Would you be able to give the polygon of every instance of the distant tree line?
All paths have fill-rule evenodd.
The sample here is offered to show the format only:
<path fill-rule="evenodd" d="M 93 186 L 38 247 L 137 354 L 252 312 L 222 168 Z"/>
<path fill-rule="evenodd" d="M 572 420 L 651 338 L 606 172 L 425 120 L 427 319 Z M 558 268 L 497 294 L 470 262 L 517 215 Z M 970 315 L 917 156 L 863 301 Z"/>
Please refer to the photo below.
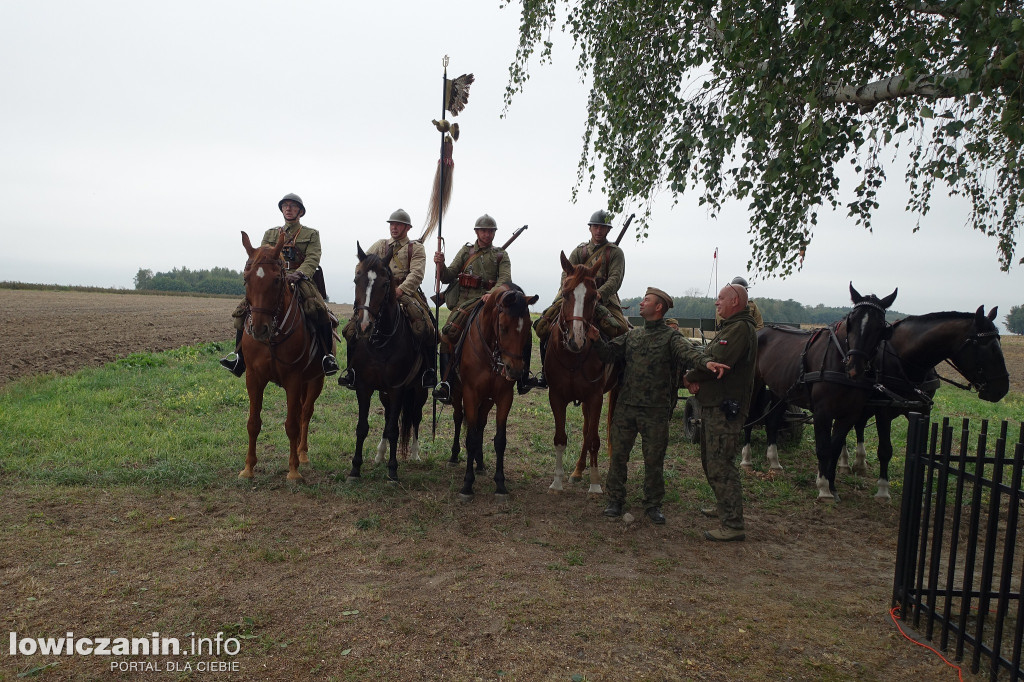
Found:
<path fill-rule="evenodd" d="M 1012 306 L 1009 313 L 1005 316 L 1004 321 L 1008 330 L 1012 333 L 1017 334 L 1024 334 L 1024 305 Z"/>
<path fill-rule="evenodd" d="M 829 324 L 842 318 L 850 311 L 851 307 L 832 307 L 821 304 L 814 306 L 807 306 L 791 299 L 785 300 L 766 298 L 754 298 L 765 323 Z M 685 296 L 673 298 L 673 306 L 668 316 L 676 318 L 698 318 L 711 319 L 715 317 L 714 298 Z M 622 300 L 626 316 L 639 316 L 639 306 L 641 296 Z M 889 310 L 886 316 L 889 321 L 894 321 L 907 315 Z"/>
<path fill-rule="evenodd" d="M 158 272 L 154 274 L 152 270 L 140 268 L 134 279 L 136 290 L 148 290 L 187 293 L 200 293 L 243 296 L 245 292 L 242 273 L 226 268 L 216 267 L 210 270 L 193 270 L 184 267 L 173 269 L 169 272 Z"/>

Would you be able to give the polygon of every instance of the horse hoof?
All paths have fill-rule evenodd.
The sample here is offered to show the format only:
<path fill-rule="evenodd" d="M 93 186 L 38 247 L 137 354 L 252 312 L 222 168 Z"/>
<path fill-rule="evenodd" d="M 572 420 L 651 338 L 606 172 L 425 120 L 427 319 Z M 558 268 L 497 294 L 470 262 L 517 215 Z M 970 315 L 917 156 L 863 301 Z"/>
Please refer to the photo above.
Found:
<path fill-rule="evenodd" d="M 246 468 L 241 471 L 238 475 L 239 478 L 244 479 L 249 479 L 253 478 L 253 473 L 252 469 Z"/>
<path fill-rule="evenodd" d="M 297 484 L 304 483 L 304 479 L 302 475 L 297 473 L 293 476 L 290 472 L 287 477 L 287 481 L 292 484 Z"/>
<path fill-rule="evenodd" d="M 308 455 L 304 454 L 300 454 L 299 457 L 299 463 L 302 464 L 308 464 L 309 460 Z"/>
<path fill-rule="evenodd" d="M 602 495 L 603 491 L 601 485 L 597 484 L 591 484 L 588 490 L 588 494 L 598 495 Z"/>
<path fill-rule="evenodd" d="M 471 502 L 474 498 L 474 494 L 459 493 L 458 498 L 460 502 L 467 503 Z"/>
<path fill-rule="evenodd" d="M 583 478 L 582 474 L 581 476 L 572 475 L 569 480 L 573 483 L 578 483 L 582 482 Z"/>
<path fill-rule="evenodd" d="M 852 472 L 851 471 L 850 467 L 846 466 L 841 466 L 837 467 L 837 473 L 844 475 L 848 475 Z"/>
<path fill-rule="evenodd" d="M 350 474 L 346 477 L 346 482 L 354 483 L 356 482 L 360 482 L 362 477 Z"/>
<path fill-rule="evenodd" d="M 388 477 L 386 481 L 387 484 L 392 485 L 397 485 L 399 482 L 397 478 L 394 478 Z"/>
<path fill-rule="evenodd" d="M 754 468 L 751 464 L 747 464 L 741 463 L 741 467 L 745 473 L 750 474 L 754 472 Z"/>
<path fill-rule="evenodd" d="M 453 468 L 459 466 L 459 462 L 456 460 L 450 460 L 446 463 L 449 468 Z"/>
<path fill-rule="evenodd" d="M 563 488 L 560 486 L 556 488 L 553 483 L 547 490 L 548 494 L 561 495 L 563 492 Z"/>
<path fill-rule="evenodd" d="M 769 467 L 769 472 L 775 474 L 781 474 L 784 470 L 784 468 L 780 465 L 774 465 Z"/>
<path fill-rule="evenodd" d="M 508 504 L 509 500 L 509 494 L 505 493 L 495 493 L 494 497 L 496 504 L 501 505 Z"/>

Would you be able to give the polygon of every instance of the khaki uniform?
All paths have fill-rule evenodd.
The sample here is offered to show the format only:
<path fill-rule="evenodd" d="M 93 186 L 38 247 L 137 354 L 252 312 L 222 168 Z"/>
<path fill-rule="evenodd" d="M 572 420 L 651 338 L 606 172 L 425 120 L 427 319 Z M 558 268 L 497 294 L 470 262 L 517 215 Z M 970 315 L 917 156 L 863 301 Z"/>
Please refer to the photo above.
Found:
<path fill-rule="evenodd" d="M 393 250 L 389 266 L 404 295 L 398 299 L 401 308 L 411 323 L 414 333 L 432 347 L 434 343 L 435 333 L 434 324 L 429 311 L 429 305 L 421 289 L 421 284 L 425 276 L 426 262 L 425 250 L 421 242 L 409 240 L 407 236 L 400 240 L 390 239 L 377 240 L 365 253 L 384 258 L 389 247 Z M 342 332 L 345 339 L 350 339 L 355 330 L 355 317 L 353 317 Z"/>
<path fill-rule="evenodd" d="M 746 309 L 723 321 L 721 330 L 705 351 L 711 359 L 731 367 L 720 380 L 705 369 L 698 369 L 687 373 L 687 380 L 700 383 L 696 396 L 701 407 L 702 429 L 701 452 L 703 469 L 715 494 L 719 517 L 723 526 L 730 529 L 743 530 L 742 491 L 736 459 L 740 451 L 742 427 L 748 416 L 753 384 L 757 350 L 757 341 L 753 317 Z M 730 419 L 722 405 L 727 401 L 735 401 L 739 411 Z"/>
<path fill-rule="evenodd" d="M 461 334 L 469 311 L 484 294 L 493 292 L 511 281 L 511 265 L 507 253 L 499 247 L 493 246 L 481 249 L 477 243 L 467 243 L 458 251 L 450 266 L 439 267 L 440 282 L 450 285 L 443 293 L 444 301 L 450 312 L 447 323 L 442 330 L 442 345 L 454 346 Z M 479 279 L 479 286 L 459 282 L 459 275 L 468 275 Z M 449 348 L 444 348 L 442 352 L 449 352 Z"/>
<path fill-rule="evenodd" d="M 300 296 L 304 313 L 318 326 L 330 323 L 336 327 L 336 321 L 330 313 L 326 303 L 313 282 L 312 278 L 319 265 L 322 253 L 319 232 L 296 221 L 282 227 L 270 228 L 264 234 L 261 246 L 272 246 L 276 244 L 281 230 L 286 229 L 286 244 L 291 243 L 292 237 L 295 236 L 290 259 L 283 249 L 282 255 L 288 262 L 290 271 L 298 272 L 306 276 L 296 284 L 296 290 Z M 248 303 L 243 299 L 233 314 L 235 330 L 241 331 L 248 311 Z"/>
<path fill-rule="evenodd" d="M 625 333 L 630 327 L 622 311 L 621 302 L 618 295 L 625 273 L 625 259 L 622 249 L 610 241 L 597 246 L 592 240 L 580 244 L 572 252 L 568 259 L 571 265 L 591 264 L 597 262 L 601 264 L 596 275 L 599 299 L 595 309 L 595 318 L 597 325 L 610 339 Z M 550 332 L 550 327 L 557 317 L 562 301 L 560 292 L 553 303 L 533 325 L 539 337 L 544 341 Z M 563 283 L 566 275 L 563 271 L 561 279 Z"/>
<path fill-rule="evenodd" d="M 606 484 L 609 499 L 621 503 L 626 495 L 627 463 L 637 435 L 641 437 L 645 471 L 643 508 L 660 507 L 665 493 L 663 470 L 669 431 L 669 420 L 677 395 L 677 379 L 683 367 L 702 365 L 706 360 L 701 349 L 691 343 L 660 320 L 646 321 L 644 326 L 631 329 L 627 333 L 609 341 L 595 340 L 595 347 L 601 359 L 608 363 L 625 360 L 624 379 L 612 420 L 610 437 L 612 453 Z"/>

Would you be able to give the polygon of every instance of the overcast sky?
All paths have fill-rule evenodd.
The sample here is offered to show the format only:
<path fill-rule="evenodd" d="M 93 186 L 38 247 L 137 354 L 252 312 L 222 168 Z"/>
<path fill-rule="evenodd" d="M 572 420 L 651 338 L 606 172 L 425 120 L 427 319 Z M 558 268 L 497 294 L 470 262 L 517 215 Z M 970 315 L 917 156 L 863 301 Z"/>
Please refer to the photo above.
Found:
<path fill-rule="evenodd" d="M 8 245 L 0 280 L 129 288 L 138 269 L 243 267 L 242 229 L 257 241 L 265 229 L 282 223 L 276 204 L 285 193 L 298 192 L 308 209 L 302 222 L 321 231 L 323 264 L 331 300 L 350 303 L 356 239 L 365 247 L 387 234 L 386 217 L 399 206 L 409 211 L 420 235 L 441 138 L 430 122 L 441 115 L 442 56 L 450 55 L 449 78 L 470 71 L 476 75 L 468 106 L 458 118 L 463 134 L 455 146 L 454 192 L 444 224 L 449 260 L 472 235 L 472 224 L 485 211 L 499 222 L 498 244 L 524 223 L 531 226 L 510 249 L 513 277 L 528 293 L 540 293 L 539 311 L 554 296 L 560 270 L 558 255 L 588 238 L 586 220 L 605 203 L 600 186 L 571 203 L 585 117 L 586 87 L 575 71 L 570 39 L 555 35 L 555 65 L 533 66 L 527 88 L 502 120 L 503 94 L 517 42 L 518 13 L 494 0 L 352 2 L 248 0 L 158 3 L 141 1 L 4 0 L 0 5 L 0 145 L 0 198 L 6 207 L 1 224 Z M 906 213 L 902 169 L 891 166 L 872 234 L 852 224 L 844 212 L 822 214 L 802 271 L 786 279 L 753 277 L 751 295 L 845 306 L 851 279 L 860 292 L 884 295 L 900 287 L 894 308 L 909 314 L 1000 306 L 1000 322 L 1011 306 L 1024 303 L 1024 268 L 999 272 L 994 241 L 966 227 L 967 205 L 942 198 L 914 234 L 915 217 Z M 640 296 L 649 284 L 679 295 L 694 289 L 706 292 L 745 272 L 750 253 L 745 209 L 736 203 L 715 221 L 688 196 L 675 205 L 667 193 L 655 208 L 653 231 L 647 240 L 623 239 L 628 264 L 622 297 Z"/>

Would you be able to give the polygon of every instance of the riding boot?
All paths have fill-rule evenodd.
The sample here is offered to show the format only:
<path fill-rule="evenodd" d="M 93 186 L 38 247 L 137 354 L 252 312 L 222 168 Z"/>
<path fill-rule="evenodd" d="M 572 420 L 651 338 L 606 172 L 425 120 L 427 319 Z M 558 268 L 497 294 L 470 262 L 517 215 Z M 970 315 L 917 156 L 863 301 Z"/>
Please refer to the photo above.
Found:
<path fill-rule="evenodd" d="M 517 388 L 519 395 L 524 395 L 534 388 L 546 388 L 546 383 L 543 387 L 537 378 L 532 375 L 530 371 L 531 353 L 531 349 L 528 345 L 523 352 L 523 371 L 517 382 Z"/>
<path fill-rule="evenodd" d="M 434 367 L 435 356 L 433 347 L 428 349 L 424 349 L 423 354 L 421 381 L 421 386 L 428 388 L 433 387 L 437 382 L 437 374 Z"/>
<path fill-rule="evenodd" d="M 321 326 L 320 333 L 320 341 L 324 352 L 324 356 L 322 360 L 322 367 L 326 376 L 331 376 L 337 373 L 339 369 L 336 359 L 332 352 L 333 340 L 333 326 L 329 320 Z"/>
<path fill-rule="evenodd" d="M 444 404 L 451 404 L 451 388 L 448 380 L 448 372 L 450 360 L 450 353 L 441 352 L 438 357 L 439 363 L 439 370 L 441 381 L 434 388 L 432 394 L 435 399 Z"/>
<path fill-rule="evenodd" d="M 539 350 L 540 354 L 541 368 L 539 372 L 534 379 L 536 387 L 542 389 L 547 389 L 548 387 L 544 370 L 544 365 L 548 340 L 547 336 L 540 340 Z"/>
<path fill-rule="evenodd" d="M 236 344 L 234 354 L 235 358 L 231 358 L 232 353 L 219 360 L 220 364 L 237 377 L 241 377 L 245 370 L 245 364 L 241 349 L 242 330 L 236 330 Z"/>
<path fill-rule="evenodd" d="M 338 382 L 339 386 L 353 390 L 355 390 L 355 372 L 350 363 L 339 377 Z M 351 363 L 351 344 L 346 340 L 347 353 L 346 356 Z"/>

